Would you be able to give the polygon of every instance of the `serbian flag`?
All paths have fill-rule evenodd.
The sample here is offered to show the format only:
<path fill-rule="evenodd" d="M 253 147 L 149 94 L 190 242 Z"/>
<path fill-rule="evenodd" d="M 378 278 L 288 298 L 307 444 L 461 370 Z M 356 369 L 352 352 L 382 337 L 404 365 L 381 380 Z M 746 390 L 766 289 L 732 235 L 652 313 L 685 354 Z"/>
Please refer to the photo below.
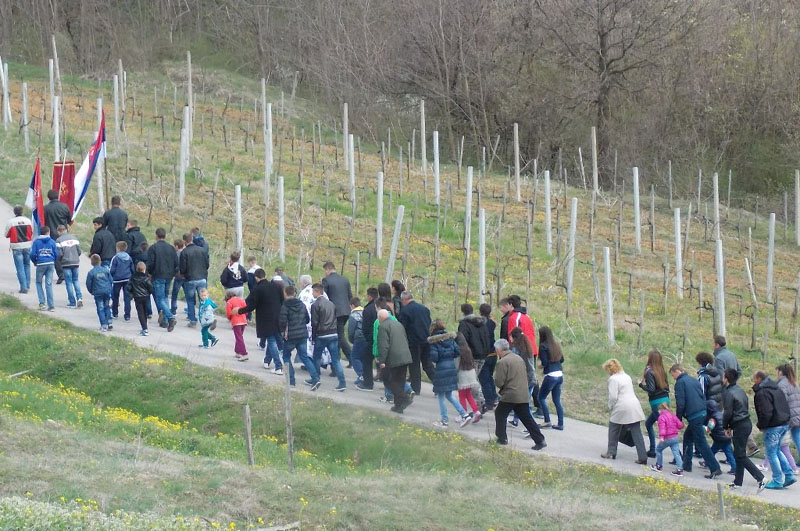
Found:
<path fill-rule="evenodd" d="M 70 206 L 73 213 L 72 219 L 74 220 L 85 200 L 93 174 L 100 159 L 105 159 L 106 151 L 105 118 L 104 111 L 102 111 L 100 126 L 95 141 L 91 146 L 83 162 L 74 177 L 73 188 L 73 202 Z"/>
<path fill-rule="evenodd" d="M 44 223 L 44 204 L 42 192 L 42 188 L 40 166 L 40 159 L 37 157 L 35 168 L 29 188 L 25 205 L 32 210 L 32 218 L 37 236 L 39 233 L 39 229 Z"/>

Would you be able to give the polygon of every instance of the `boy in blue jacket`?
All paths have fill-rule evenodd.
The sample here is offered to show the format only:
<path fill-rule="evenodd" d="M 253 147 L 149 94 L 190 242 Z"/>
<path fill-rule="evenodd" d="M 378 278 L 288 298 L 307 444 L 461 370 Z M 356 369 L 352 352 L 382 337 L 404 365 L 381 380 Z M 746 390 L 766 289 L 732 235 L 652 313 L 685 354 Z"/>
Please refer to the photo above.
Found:
<path fill-rule="evenodd" d="M 102 332 L 106 332 L 113 329 L 111 321 L 111 310 L 109 305 L 109 301 L 112 291 L 112 281 L 109 269 L 101 265 L 101 257 L 97 254 L 93 254 L 91 257 L 92 268 L 87 275 L 86 283 L 87 291 L 94 297 Z"/>
<path fill-rule="evenodd" d="M 30 254 L 30 260 L 36 267 L 36 285 L 39 303 L 39 311 L 55 311 L 53 296 L 52 281 L 55 270 L 55 264 L 58 254 L 56 242 L 50 236 L 50 231 L 48 226 L 44 225 L 39 228 L 40 235 L 32 242 Z"/>
<path fill-rule="evenodd" d="M 124 241 L 117 241 L 116 246 L 117 253 L 112 259 L 110 265 L 110 272 L 113 284 L 111 309 L 113 318 L 118 318 L 119 295 L 121 290 L 123 292 L 124 308 L 124 321 L 130 321 L 131 311 L 131 299 L 126 287 L 134 272 L 134 267 L 133 260 L 127 252 L 127 243 Z"/>

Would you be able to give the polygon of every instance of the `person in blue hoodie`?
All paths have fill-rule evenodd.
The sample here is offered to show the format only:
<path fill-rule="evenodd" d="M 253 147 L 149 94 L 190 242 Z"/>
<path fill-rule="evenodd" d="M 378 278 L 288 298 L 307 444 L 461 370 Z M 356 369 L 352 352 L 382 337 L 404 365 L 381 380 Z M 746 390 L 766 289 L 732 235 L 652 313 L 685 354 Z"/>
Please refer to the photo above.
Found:
<path fill-rule="evenodd" d="M 101 265 L 102 261 L 100 255 L 94 254 L 91 257 L 92 268 L 87 275 L 86 282 L 87 291 L 94 297 L 98 316 L 100 323 L 102 332 L 106 332 L 113 329 L 111 321 L 111 310 L 109 306 L 109 301 L 112 291 L 112 281 L 110 272 L 108 268 Z"/>
<path fill-rule="evenodd" d="M 40 235 L 34 240 L 31 247 L 30 256 L 31 261 L 36 267 L 36 285 L 39 303 L 39 310 L 55 311 L 53 296 L 53 276 L 55 272 L 55 264 L 58 254 L 56 242 L 50 236 L 50 230 L 48 226 L 44 225 L 39 228 Z"/>
<path fill-rule="evenodd" d="M 117 241 L 116 246 L 117 253 L 112 259 L 110 265 L 110 272 L 113 284 L 111 309 L 113 318 L 118 318 L 119 300 L 120 290 L 123 294 L 124 308 L 124 321 L 130 321 L 131 315 L 131 298 L 126 287 L 134 272 L 134 265 L 133 260 L 127 252 L 127 243 L 124 241 Z"/>

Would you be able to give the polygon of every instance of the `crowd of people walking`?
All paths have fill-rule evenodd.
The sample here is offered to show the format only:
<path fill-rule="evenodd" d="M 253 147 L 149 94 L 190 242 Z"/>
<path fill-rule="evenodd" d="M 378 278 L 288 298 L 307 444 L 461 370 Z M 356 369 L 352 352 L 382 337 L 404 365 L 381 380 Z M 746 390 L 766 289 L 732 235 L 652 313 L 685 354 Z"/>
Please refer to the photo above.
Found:
<path fill-rule="evenodd" d="M 154 230 L 155 241 L 151 246 L 135 220 L 128 219 L 119 196 L 112 197 L 110 210 L 93 220 L 94 234 L 89 251 L 91 266 L 84 288 L 94 299 L 101 332 L 113 331 L 114 318 L 130 321 L 135 310 L 141 335 L 149 335 L 148 321 L 156 314 L 158 325 L 172 333 L 178 321 L 178 301 L 182 290 L 188 327 L 200 327 L 200 349 L 216 347 L 217 309 L 224 312 L 232 327 L 234 359 L 243 362 L 250 360 L 244 332 L 253 321 L 264 368 L 277 376 L 288 370 L 290 386 L 296 385 L 296 369 L 308 373 L 302 382 L 314 391 L 322 387 L 322 375 L 329 369 L 338 393 L 349 389 L 342 361 L 357 374 L 352 387 L 362 392 L 374 392 L 376 380 L 384 384 L 381 400 L 391 404 L 391 411 L 402 414 L 422 391 L 422 374 L 431 382 L 440 408 L 439 428 L 449 427 L 448 404 L 456 411 L 459 427 L 480 422 L 488 412 L 494 411 L 497 444 L 508 444 L 507 430 L 522 424 L 536 451 L 547 447 L 542 429 L 565 430 L 565 415 L 561 400 L 565 355 L 549 326 L 536 327 L 520 297 L 514 294 L 498 300 L 499 324 L 490 305 L 463 304 L 457 328 L 452 332 L 398 280 L 368 287 L 364 303 L 330 261 L 323 265 L 324 277 L 315 283 L 310 275 L 301 275 L 297 284 L 278 267 L 270 278 L 251 256 L 244 267 L 240 253 L 234 251 L 218 277 L 226 302 L 213 302 L 209 289 L 210 251 L 200 229 L 195 227 L 170 244 L 162 227 Z M 697 353 L 697 378 L 679 363 L 666 370 L 660 352 L 652 350 L 638 384 L 647 397 L 650 413 L 645 415 L 631 379 L 617 359 L 607 359 L 609 423 L 607 449 L 600 457 L 616 460 L 619 442 L 636 448 L 638 465 L 656 459 L 650 468 L 656 473 L 664 471 L 664 451 L 670 449 L 675 477 L 691 472 L 695 455 L 709 480 L 723 475 L 721 464 L 728 464 L 732 488 L 741 488 L 746 470 L 762 489 L 783 489 L 795 483 L 797 471 L 789 445 L 800 446 L 800 391 L 791 365 L 778 366 L 775 381 L 761 370 L 752 376 L 757 427 L 763 434 L 766 460 L 760 467 L 750 459 L 759 449 L 753 437 L 748 397 L 740 385 L 742 369 L 723 336 L 716 336 L 713 353 Z M 53 277 L 65 284 L 68 309 L 82 308 L 83 297 L 79 279 L 81 244 L 69 231 L 71 215 L 54 190 L 49 191 L 44 224 L 37 228 L 18 205 L 6 226 L 21 295 L 29 291 L 33 263 L 40 311 L 54 311 Z M 771 469 L 772 481 L 766 482 L 764 470 Z M 648 446 L 640 427 L 644 420 Z M 553 418 L 548 399 L 556 410 Z"/>

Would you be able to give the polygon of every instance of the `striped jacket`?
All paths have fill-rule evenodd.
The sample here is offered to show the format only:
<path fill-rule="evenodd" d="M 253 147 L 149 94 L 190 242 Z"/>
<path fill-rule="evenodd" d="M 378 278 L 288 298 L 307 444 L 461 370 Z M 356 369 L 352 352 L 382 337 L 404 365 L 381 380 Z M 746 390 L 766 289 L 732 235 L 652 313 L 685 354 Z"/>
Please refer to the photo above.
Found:
<path fill-rule="evenodd" d="M 80 263 L 81 250 L 79 241 L 72 235 L 68 233 L 64 233 L 56 239 L 56 244 L 58 251 L 58 257 L 62 267 L 77 267 Z"/>

